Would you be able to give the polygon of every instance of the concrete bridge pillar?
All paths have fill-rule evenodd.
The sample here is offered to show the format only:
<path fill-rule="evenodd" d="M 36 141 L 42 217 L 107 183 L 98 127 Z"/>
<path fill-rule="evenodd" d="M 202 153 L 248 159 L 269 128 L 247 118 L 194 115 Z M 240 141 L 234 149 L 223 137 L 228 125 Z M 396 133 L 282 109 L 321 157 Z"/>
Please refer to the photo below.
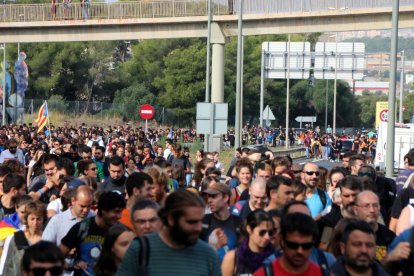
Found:
<path fill-rule="evenodd" d="M 227 39 L 223 33 L 219 24 L 214 22 L 213 22 L 211 26 L 211 33 L 212 55 L 211 85 L 211 103 L 224 103 L 224 64 L 225 44 L 227 41 Z M 216 151 L 220 152 L 223 144 L 221 135 L 213 135 L 210 139 L 210 151 Z"/>

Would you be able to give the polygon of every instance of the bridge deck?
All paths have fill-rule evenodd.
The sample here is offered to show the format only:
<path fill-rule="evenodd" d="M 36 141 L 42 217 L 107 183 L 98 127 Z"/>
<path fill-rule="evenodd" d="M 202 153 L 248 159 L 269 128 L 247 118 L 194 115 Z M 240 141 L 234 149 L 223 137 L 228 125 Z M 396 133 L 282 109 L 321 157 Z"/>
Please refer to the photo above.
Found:
<path fill-rule="evenodd" d="M 141 0 L 132 2 L 125 2 L 107 3 L 93 2 L 89 5 L 87 15 L 87 20 L 118 19 L 130 19 L 151 18 L 207 16 L 207 0 Z M 352 13 L 352 10 L 392 7 L 392 0 L 288 0 L 244 0 L 244 14 L 282 14 L 286 13 L 331 11 Z M 28 4 L 24 5 L 12 4 L 0 5 L 0 23 L 23 22 L 36 22 L 70 20 L 85 20 L 85 10 L 80 3 L 73 3 L 66 9 L 61 3 L 54 7 L 50 4 Z M 238 0 L 212 0 L 212 10 L 214 15 L 231 15 L 237 14 L 238 6 Z M 400 0 L 400 6 L 414 6 L 414 0 Z"/>

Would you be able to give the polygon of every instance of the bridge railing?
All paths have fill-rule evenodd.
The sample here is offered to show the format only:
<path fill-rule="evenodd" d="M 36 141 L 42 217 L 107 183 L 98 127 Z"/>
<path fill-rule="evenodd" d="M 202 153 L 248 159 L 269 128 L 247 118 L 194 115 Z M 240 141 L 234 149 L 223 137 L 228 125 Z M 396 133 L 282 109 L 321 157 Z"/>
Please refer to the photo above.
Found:
<path fill-rule="evenodd" d="M 0 22 L 27 22 L 61 20 L 111 19 L 148 18 L 173 17 L 200 16 L 206 16 L 207 12 L 208 0 L 139 0 L 139 1 L 107 3 L 99 2 L 93 2 L 84 7 L 79 3 L 71 3 L 67 8 L 60 3 L 54 6 L 51 4 L 0 4 Z M 392 0 L 326 0 L 322 1 L 318 0 L 244 0 L 244 13 L 249 14 L 304 12 L 369 8 L 384 7 L 392 7 Z M 238 14 L 238 0 L 212 0 L 212 10 L 214 15 Z M 400 0 L 400 6 L 414 6 L 414 0 Z"/>
<path fill-rule="evenodd" d="M 66 7 L 61 4 L 53 6 L 50 4 L 36 4 L 22 5 L 16 4 L 0 5 L 0 22 L 27 22 L 40 21 L 63 20 L 109 19 L 146 18 L 173 17 L 200 16 L 205 16 L 207 13 L 207 0 L 168 0 L 127 2 L 107 3 L 94 3 L 84 6 L 80 3 L 73 3 Z M 229 14 L 228 5 L 223 5 L 224 1 L 220 0 L 223 3 L 217 2 L 213 2 L 212 10 L 215 15 L 220 15 Z"/>

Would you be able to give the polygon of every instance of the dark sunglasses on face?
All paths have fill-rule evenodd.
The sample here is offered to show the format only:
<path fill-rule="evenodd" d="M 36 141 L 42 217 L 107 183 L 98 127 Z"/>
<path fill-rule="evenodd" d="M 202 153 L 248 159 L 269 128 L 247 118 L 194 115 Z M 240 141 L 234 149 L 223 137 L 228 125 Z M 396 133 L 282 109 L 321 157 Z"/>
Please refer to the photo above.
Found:
<path fill-rule="evenodd" d="M 17 146 L 12 147 L 11 145 L 9 148 L 10 149 L 17 149 Z"/>
<path fill-rule="evenodd" d="M 259 231 L 259 236 L 262 237 L 263 237 L 267 232 L 270 237 L 274 235 L 276 233 L 276 229 L 267 230 L 263 229 Z"/>
<path fill-rule="evenodd" d="M 308 250 L 312 248 L 314 245 L 314 243 L 313 242 L 305 243 L 298 243 L 285 240 L 284 241 L 285 245 L 289 248 L 295 250 L 296 250 L 300 247 L 304 250 Z"/>
<path fill-rule="evenodd" d="M 310 176 L 314 174 L 317 176 L 321 175 L 320 174 L 320 172 L 318 171 L 305 171 L 306 174 Z"/>
<path fill-rule="evenodd" d="M 43 276 L 45 275 L 47 271 L 49 271 L 51 275 L 55 276 L 62 275 L 63 271 L 63 267 L 61 266 L 52 266 L 54 267 L 47 268 L 39 267 L 35 268 L 31 268 L 30 270 L 34 276 Z"/>

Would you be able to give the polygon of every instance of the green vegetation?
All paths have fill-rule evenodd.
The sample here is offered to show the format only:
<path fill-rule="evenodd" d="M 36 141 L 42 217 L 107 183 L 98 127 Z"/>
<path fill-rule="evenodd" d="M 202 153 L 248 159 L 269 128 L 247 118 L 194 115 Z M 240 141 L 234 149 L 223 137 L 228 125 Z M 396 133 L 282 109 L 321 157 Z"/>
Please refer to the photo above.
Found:
<path fill-rule="evenodd" d="M 20 44 L 21 50 L 27 53 L 26 61 L 29 67 L 29 86 L 26 92 L 26 99 L 51 99 L 51 105 L 58 105 L 56 109 L 71 112 L 65 101 L 112 102 L 120 106 L 98 115 L 102 117 L 120 116 L 126 121 L 134 121 L 139 119 L 137 106 L 148 102 L 156 107 L 156 121 L 179 126 L 189 126 L 195 124 L 195 107 L 197 102 L 204 101 L 206 41 L 201 39 L 180 39 L 133 41 L 76 42 L 60 43 L 40 43 Z M 259 114 L 261 47 L 262 41 L 287 41 L 287 35 L 245 36 L 244 53 L 243 115 L 245 122 L 257 123 Z M 384 99 L 379 96 L 366 94 L 353 98 L 349 84 L 338 79 L 337 94 L 337 126 L 373 127 L 375 112 L 375 102 Z M 325 109 L 326 81 L 316 80 L 312 86 L 308 80 L 290 80 L 290 117 L 292 121 L 298 116 L 317 116 L 317 124 L 324 125 Z M 225 102 L 229 102 L 229 125 L 234 124 L 236 79 L 237 38 L 231 38 L 225 47 Z M 277 119 L 273 125 L 285 125 L 286 80 L 267 80 L 265 82 L 265 105 L 269 104 Z M 333 79 L 328 82 L 328 123 L 331 123 L 333 104 Z M 308 35 L 292 35 L 292 41 L 309 41 L 313 44 L 317 41 L 319 33 Z M 17 45 L 11 43 L 7 48 L 9 64 L 13 65 L 17 57 Z M 405 101 L 407 119 L 414 109 L 414 98 L 410 94 Z"/>

